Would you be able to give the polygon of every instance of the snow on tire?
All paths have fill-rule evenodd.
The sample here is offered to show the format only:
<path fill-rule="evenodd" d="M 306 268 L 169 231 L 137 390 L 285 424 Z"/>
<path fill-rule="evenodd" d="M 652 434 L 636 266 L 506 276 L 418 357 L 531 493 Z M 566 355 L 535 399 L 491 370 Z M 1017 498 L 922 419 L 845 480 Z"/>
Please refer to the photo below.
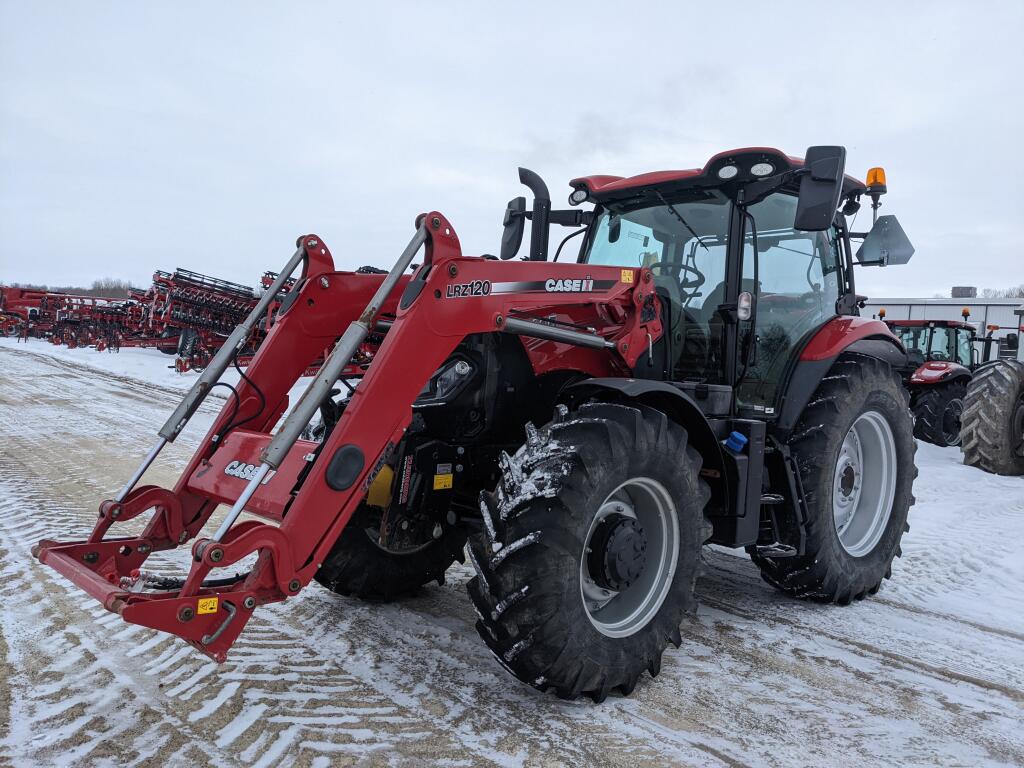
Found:
<path fill-rule="evenodd" d="M 651 408 L 591 402 L 571 414 L 561 405 L 554 421 L 540 430 L 527 425 L 527 442 L 512 456 L 501 456 L 501 480 L 495 494 L 480 494 L 485 530 L 470 537 L 468 550 L 476 575 L 467 586 L 479 617 L 476 629 L 503 666 L 522 681 L 566 699 L 584 695 L 601 702 L 613 689 L 628 695 L 644 671 L 657 675 L 667 643 L 680 644 L 680 621 L 697 607 L 694 592 L 700 548 L 712 533 L 703 511 L 711 492 L 699 475 L 702 461 L 683 428 Z"/>

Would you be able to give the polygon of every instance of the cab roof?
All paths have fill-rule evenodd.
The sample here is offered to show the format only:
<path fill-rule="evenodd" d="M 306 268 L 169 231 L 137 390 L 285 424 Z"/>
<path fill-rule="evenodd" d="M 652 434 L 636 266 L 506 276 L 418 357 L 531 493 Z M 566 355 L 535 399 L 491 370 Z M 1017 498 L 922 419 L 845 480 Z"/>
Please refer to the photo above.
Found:
<path fill-rule="evenodd" d="M 629 177 L 607 175 L 594 175 L 575 178 L 569 184 L 575 189 L 585 189 L 589 192 L 588 201 L 599 202 L 634 197 L 640 191 L 651 187 L 666 191 L 687 187 L 723 187 L 736 183 L 746 183 L 760 178 L 750 173 L 752 166 L 759 163 L 769 163 L 772 167 L 771 175 L 802 168 L 804 164 L 804 159 L 787 155 L 778 149 L 762 147 L 748 147 L 715 154 L 701 169 L 656 171 Z M 845 175 L 843 187 L 843 197 L 866 190 L 866 184 L 850 175 Z M 731 165 L 738 169 L 734 177 L 724 180 L 718 176 L 719 169 Z"/>

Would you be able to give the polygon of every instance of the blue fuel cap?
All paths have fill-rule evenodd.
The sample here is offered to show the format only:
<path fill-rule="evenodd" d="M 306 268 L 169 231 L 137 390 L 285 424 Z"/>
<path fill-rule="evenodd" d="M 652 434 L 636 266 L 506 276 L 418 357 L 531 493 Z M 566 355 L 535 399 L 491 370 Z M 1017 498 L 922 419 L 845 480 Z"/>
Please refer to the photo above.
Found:
<path fill-rule="evenodd" d="M 741 433 L 733 430 L 725 442 L 725 447 L 729 450 L 735 453 L 742 453 L 744 449 L 749 441 L 747 437 Z"/>

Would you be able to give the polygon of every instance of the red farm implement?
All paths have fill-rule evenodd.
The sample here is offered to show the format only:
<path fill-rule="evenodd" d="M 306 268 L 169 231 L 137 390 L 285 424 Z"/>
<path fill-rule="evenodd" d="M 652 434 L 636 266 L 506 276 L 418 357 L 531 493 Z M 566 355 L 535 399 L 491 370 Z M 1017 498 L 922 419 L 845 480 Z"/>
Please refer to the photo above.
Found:
<path fill-rule="evenodd" d="M 132 289 L 125 299 L 104 298 L 16 288 L 0 288 L 0 329 L 6 335 L 35 336 L 72 347 L 94 347 L 98 350 L 116 351 L 123 347 L 151 347 L 175 357 L 174 367 L 179 371 L 202 370 L 232 331 L 259 302 L 258 293 L 249 287 L 180 268 L 172 272 L 156 271 L 149 290 Z M 270 303 L 261 322 L 255 324 L 249 337 L 235 356 L 239 366 L 247 365 L 255 348 L 265 335 L 282 300 L 295 281 L 289 278 Z M 269 272 L 262 277 L 263 291 L 271 286 L 277 274 Z M 317 370 L 314 363 L 307 369 L 310 376 Z"/>

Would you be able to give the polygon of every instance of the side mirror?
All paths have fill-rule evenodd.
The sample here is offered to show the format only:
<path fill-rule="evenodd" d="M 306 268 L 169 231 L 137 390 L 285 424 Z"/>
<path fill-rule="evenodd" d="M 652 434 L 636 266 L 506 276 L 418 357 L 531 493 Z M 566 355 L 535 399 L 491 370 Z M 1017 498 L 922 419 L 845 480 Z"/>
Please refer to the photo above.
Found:
<path fill-rule="evenodd" d="M 504 227 L 499 255 L 501 260 L 508 260 L 516 256 L 521 246 L 525 229 L 526 198 L 521 196 L 509 201 L 505 213 L 503 223 Z"/>
<path fill-rule="evenodd" d="M 841 195 L 844 175 L 846 150 L 840 146 L 814 146 L 807 149 L 804 165 L 805 172 L 801 177 L 798 202 L 794 225 L 796 230 L 809 231 L 825 231 L 832 225 Z"/>
<path fill-rule="evenodd" d="M 878 218 L 855 255 L 860 264 L 871 266 L 901 265 L 908 263 L 915 250 L 895 216 L 885 215 Z"/>

